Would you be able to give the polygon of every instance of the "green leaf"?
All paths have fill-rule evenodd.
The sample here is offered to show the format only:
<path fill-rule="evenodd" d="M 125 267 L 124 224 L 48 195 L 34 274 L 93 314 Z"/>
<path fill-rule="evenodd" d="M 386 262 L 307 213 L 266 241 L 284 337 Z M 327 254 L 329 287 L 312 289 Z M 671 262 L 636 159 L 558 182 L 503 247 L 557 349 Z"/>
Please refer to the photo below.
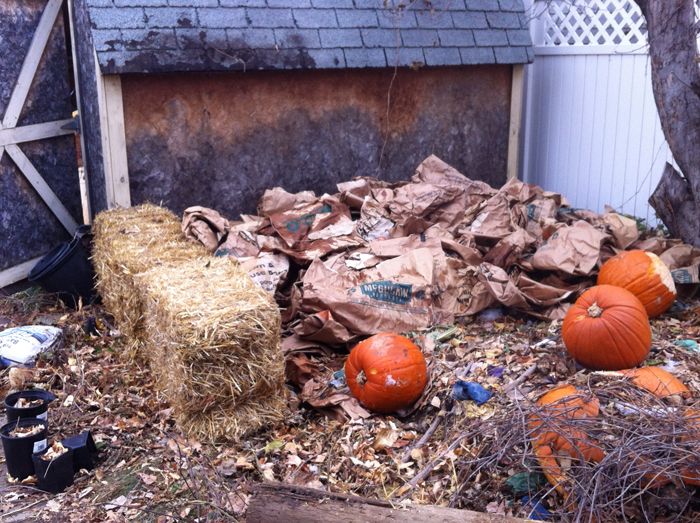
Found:
<path fill-rule="evenodd" d="M 278 448 L 283 447 L 285 443 L 281 441 L 276 440 L 270 442 L 265 446 L 264 451 L 267 453 L 273 451 Z"/>

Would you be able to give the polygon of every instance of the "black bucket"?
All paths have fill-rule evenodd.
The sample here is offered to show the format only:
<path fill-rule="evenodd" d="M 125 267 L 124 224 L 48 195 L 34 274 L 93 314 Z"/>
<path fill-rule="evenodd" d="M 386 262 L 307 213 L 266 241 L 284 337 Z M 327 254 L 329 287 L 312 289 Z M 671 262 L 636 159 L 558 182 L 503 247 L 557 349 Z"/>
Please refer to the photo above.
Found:
<path fill-rule="evenodd" d="M 89 430 L 77 435 L 69 438 L 62 441 L 63 446 L 73 450 L 73 460 L 74 472 L 78 472 L 82 469 L 91 470 L 95 468 L 94 459 L 97 453 L 97 447 Z"/>
<path fill-rule="evenodd" d="M 32 459 L 32 453 L 41 451 L 46 448 L 47 426 L 47 422 L 41 419 L 35 418 L 24 418 L 6 424 L 0 427 L 0 436 L 2 440 L 7 467 L 7 471 L 10 476 L 18 480 L 22 480 L 34 474 L 34 465 Z M 30 427 L 28 426 L 40 425 L 44 428 L 40 432 L 34 435 L 26 437 L 10 437 L 8 434 L 18 427 Z"/>
<path fill-rule="evenodd" d="M 68 487 L 73 485 L 74 474 L 73 463 L 73 449 L 67 448 L 68 450 L 53 460 L 45 460 L 41 458 L 50 448 L 47 448 L 32 455 L 32 459 L 37 481 L 37 485 L 39 489 L 55 494 L 62 492 Z"/>
<path fill-rule="evenodd" d="M 49 404 L 57 398 L 53 393 L 40 389 L 34 389 L 17 392 L 9 395 L 5 398 L 4 402 L 8 423 L 20 418 L 38 418 L 47 421 L 48 417 L 47 409 Z M 16 408 L 15 405 L 20 398 L 32 400 L 42 399 L 42 404 L 33 407 L 23 408 Z"/>
<path fill-rule="evenodd" d="M 91 303 L 96 297 L 94 286 L 94 271 L 84 237 L 90 233 L 90 226 L 84 225 L 77 228 L 73 239 L 69 242 L 64 242 L 57 246 L 39 260 L 29 273 L 28 280 L 39 284 L 44 290 L 50 293 L 57 293 L 62 300 L 69 306 L 76 308 L 81 297 L 84 305 Z"/>

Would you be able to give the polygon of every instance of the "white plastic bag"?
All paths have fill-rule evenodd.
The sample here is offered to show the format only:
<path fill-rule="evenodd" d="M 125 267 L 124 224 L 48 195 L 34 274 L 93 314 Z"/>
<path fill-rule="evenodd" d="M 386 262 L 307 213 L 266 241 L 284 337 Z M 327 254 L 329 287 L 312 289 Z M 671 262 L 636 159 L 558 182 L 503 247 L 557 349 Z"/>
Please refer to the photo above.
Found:
<path fill-rule="evenodd" d="M 62 329 L 46 326 L 24 326 L 8 329 L 0 332 L 0 367 L 14 365 L 31 365 L 39 354 L 48 352 L 59 346 L 62 340 Z"/>

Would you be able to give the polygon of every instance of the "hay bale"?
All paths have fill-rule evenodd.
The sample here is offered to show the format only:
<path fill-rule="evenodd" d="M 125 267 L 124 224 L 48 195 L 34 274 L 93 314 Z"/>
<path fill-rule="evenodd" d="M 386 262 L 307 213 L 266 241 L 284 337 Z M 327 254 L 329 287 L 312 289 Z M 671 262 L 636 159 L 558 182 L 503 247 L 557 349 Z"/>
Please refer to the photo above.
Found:
<path fill-rule="evenodd" d="M 135 357 L 139 356 L 145 333 L 143 321 L 141 300 L 136 291 L 133 279 L 135 275 L 159 265 L 208 256 L 205 249 L 186 240 L 181 230 L 178 218 L 167 209 L 151 204 L 145 204 L 134 207 L 114 209 L 102 212 L 95 219 L 92 230 L 94 235 L 93 263 L 97 274 L 96 286 L 107 308 L 114 316 L 119 330 L 131 341 L 130 356 Z"/>
<path fill-rule="evenodd" d="M 254 284 L 247 272 L 226 258 L 209 258 L 161 265 L 134 277 L 138 293 L 144 298 L 143 315 L 148 328 L 146 348 L 152 370 L 157 377 L 160 388 L 173 407 L 177 423 L 192 436 L 202 440 L 234 440 L 264 425 L 281 419 L 284 406 L 284 360 L 280 344 L 280 311 L 269 295 Z"/>

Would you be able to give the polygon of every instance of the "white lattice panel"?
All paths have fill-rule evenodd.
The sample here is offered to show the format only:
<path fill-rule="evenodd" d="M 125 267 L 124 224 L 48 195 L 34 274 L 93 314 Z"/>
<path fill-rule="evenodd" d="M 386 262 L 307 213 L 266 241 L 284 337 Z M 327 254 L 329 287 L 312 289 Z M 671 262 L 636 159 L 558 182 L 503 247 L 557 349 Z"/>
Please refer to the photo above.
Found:
<path fill-rule="evenodd" d="M 646 25 L 640 10 L 636 4 L 628 0 L 587 0 L 569 1 L 555 0 L 548 3 L 548 7 L 541 17 L 544 23 L 544 46 L 585 46 L 608 45 L 644 45 L 646 41 Z"/>

